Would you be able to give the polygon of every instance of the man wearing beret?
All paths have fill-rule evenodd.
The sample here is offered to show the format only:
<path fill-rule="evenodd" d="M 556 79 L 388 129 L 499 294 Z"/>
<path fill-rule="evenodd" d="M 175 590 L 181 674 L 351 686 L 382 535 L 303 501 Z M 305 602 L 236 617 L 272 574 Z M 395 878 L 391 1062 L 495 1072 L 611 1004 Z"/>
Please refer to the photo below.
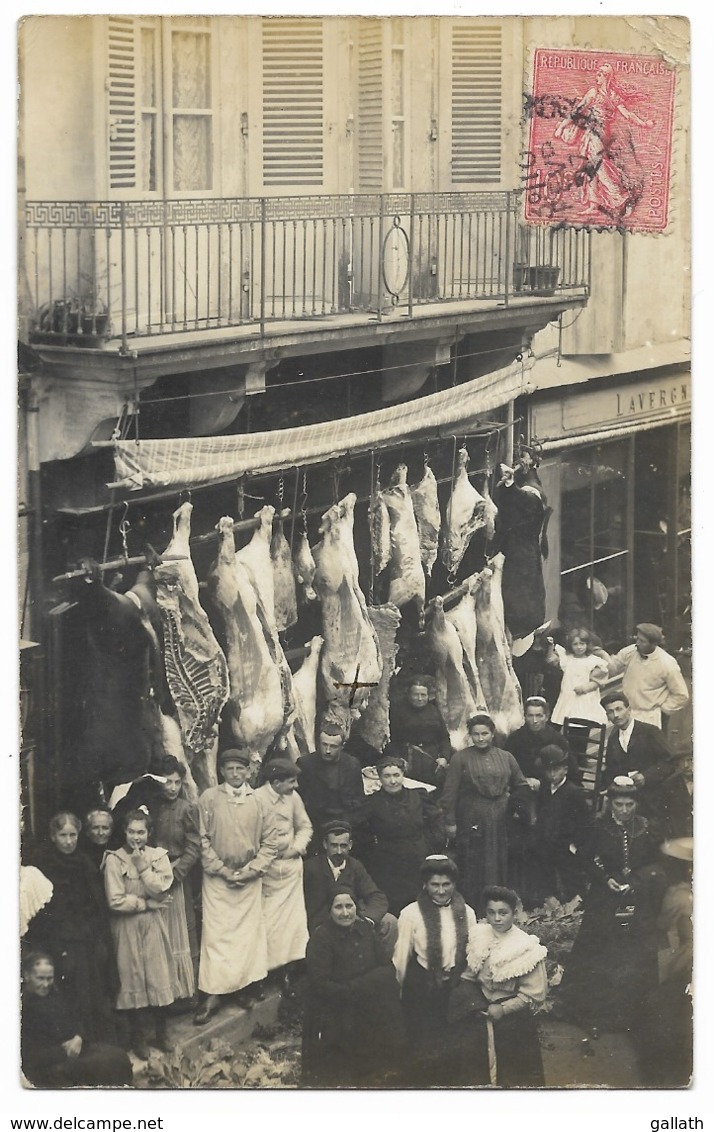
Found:
<path fill-rule="evenodd" d="M 622 689 L 629 701 L 633 718 L 658 727 L 662 726 L 662 713 L 669 715 L 684 707 L 689 699 L 689 692 L 676 660 L 661 647 L 663 633 L 661 627 L 648 623 L 642 623 L 636 626 L 635 643 L 627 646 L 610 658 L 608 667 L 610 676 L 622 675 Z"/>
<path fill-rule="evenodd" d="M 202 1025 L 221 1007 L 221 996 L 241 990 L 265 978 L 268 970 L 267 940 L 262 907 L 262 877 L 276 856 L 279 848 L 276 824 L 264 815 L 247 780 L 250 768 L 250 756 L 247 751 L 232 749 L 223 752 L 218 759 L 224 782 L 206 790 L 198 800 L 201 837 L 203 924 L 199 972 L 199 988 L 206 996 L 194 1018 L 195 1024 Z"/>

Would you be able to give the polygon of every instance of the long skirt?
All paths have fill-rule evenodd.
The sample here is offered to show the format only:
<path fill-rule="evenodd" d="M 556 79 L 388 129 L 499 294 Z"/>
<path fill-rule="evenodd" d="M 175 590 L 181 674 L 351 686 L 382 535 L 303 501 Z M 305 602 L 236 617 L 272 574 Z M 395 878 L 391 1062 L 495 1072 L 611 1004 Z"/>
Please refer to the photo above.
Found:
<path fill-rule="evenodd" d="M 474 792 L 464 793 L 457 803 L 457 858 L 462 877 L 460 890 L 467 904 L 480 913 L 482 891 L 486 885 L 506 885 L 508 877 L 507 814 L 508 794 L 493 798 L 487 798 Z"/>
<path fill-rule="evenodd" d="M 302 858 L 274 860 L 262 879 L 263 915 L 266 929 L 268 954 L 267 965 L 270 971 L 292 962 L 304 958 L 308 939 L 307 919 L 303 889 L 303 865 Z"/>
<path fill-rule="evenodd" d="M 167 907 L 153 910 L 127 914 L 116 913 L 112 916 L 111 927 L 115 942 L 120 982 L 120 989 L 116 1005 L 118 1010 L 133 1010 L 151 1006 L 168 1006 L 179 997 L 179 987 L 169 934 Z"/>
<path fill-rule="evenodd" d="M 199 989 L 205 993 L 219 995 L 231 993 L 262 979 L 267 975 L 267 939 L 262 910 L 262 886 L 261 877 L 241 887 L 232 887 L 219 877 L 204 873 L 202 889 L 203 907 L 203 925 L 199 973 Z"/>
<path fill-rule="evenodd" d="M 489 1025 L 486 1017 L 478 1010 L 450 1028 L 450 1040 L 458 1065 L 455 1083 L 462 1087 L 487 1086 L 493 1084 L 503 1088 L 526 1087 L 543 1087 L 545 1083 L 542 1058 L 536 1020 L 529 1010 L 523 1009 Z M 491 1029 L 493 1045 L 489 1051 L 489 1029 Z M 495 1083 L 492 1079 L 492 1068 L 495 1069 Z M 491 1063 L 495 1053 L 495 1066 Z"/>
<path fill-rule="evenodd" d="M 410 1052 L 409 1064 L 405 1069 L 405 1085 L 416 1088 L 447 1086 L 454 1083 L 450 1036 L 447 1029 L 447 1012 L 452 988 L 450 982 L 436 983 L 413 955 L 407 968 L 402 990 L 402 1005 Z"/>
<path fill-rule="evenodd" d="M 170 943 L 173 954 L 179 990 L 177 997 L 183 999 L 192 997 L 195 991 L 195 983 L 188 928 L 186 908 L 186 896 L 183 882 L 176 882 L 172 888 L 171 893 L 172 898 L 167 904 L 167 926 Z"/>

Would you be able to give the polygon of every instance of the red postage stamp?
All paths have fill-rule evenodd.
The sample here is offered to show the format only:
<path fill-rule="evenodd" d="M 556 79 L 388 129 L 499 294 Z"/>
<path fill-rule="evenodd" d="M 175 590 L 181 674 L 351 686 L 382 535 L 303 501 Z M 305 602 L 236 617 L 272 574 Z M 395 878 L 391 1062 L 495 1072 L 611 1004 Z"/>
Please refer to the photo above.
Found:
<path fill-rule="evenodd" d="M 526 221 L 659 233 L 667 227 L 675 80 L 675 69 L 659 57 L 594 51 L 536 49 L 532 94 L 526 96 L 526 113 L 530 119 L 529 146 L 523 164 Z"/>

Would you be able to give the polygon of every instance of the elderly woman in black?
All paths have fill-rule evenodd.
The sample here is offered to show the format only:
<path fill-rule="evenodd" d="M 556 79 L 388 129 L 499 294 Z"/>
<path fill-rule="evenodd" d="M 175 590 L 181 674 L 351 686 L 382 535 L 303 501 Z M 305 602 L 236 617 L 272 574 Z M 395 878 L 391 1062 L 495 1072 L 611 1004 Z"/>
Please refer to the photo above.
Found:
<path fill-rule="evenodd" d="M 368 837 L 363 862 L 378 887 L 388 897 L 390 913 L 397 916 L 405 906 L 416 899 L 421 887 L 420 868 L 428 852 L 443 848 L 443 825 L 439 807 L 425 790 L 405 787 L 404 782 L 406 765 L 389 744 L 376 764 L 381 788 L 367 798 L 364 830 Z"/>
<path fill-rule="evenodd" d="M 76 1015 L 73 1002 L 55 986 L 55 970 L 52 958 L 44 951 L 32 951 L 26 954 L 22 964 L 22 1027 L 21 1052 L 23 1072 L 35 1088 L 58 1088 L 78 1086 L 120 1086 L 132 1084 L 132 1069 L 128 1056 L 122 1049 L 108 1044 L 87 1041 L 81 1024 Z"/>
<path fill-rule="evenodd" d="M 332 898 L 329 919 L 315 930 L 307 944 L 306 961 L 307 985 L 304 1018 L 302 1070 L 303 1084 L 309 1087 L 372 1087 L 399 1084 L 399 1068 L 404 1037 L 398 987 L 393 967 L 372 925 L 358 917 L 355 896 L 350 887 L 337 883 Z"/>
<path fill-rule="evenodd" d="M 510 796 L 515 795 L 514 802 L 521 794 L 527 799 L 531 791 L 514 755 L 494 746 L 495 726 L 489 715 L 477 714 L 467 721 L 471 745 L 454 754 L 449 765 L 441 802 L 445 817 L 445 831 L 448 837 L 455 837 L 458 863 L 462 879 L 462 889 L 465 899 L 479 912 L 482 891 L 487 884 L 503 884 L 507 881 L 508 863 L 507 819 Z"/>
<path fill-rule="evenodd" d="M 73 813 L 62 811 L 50 820 L 50 841 L 37 849 L 31 861 L 53 885 L 52 900 L 32 919 L 26 938 L 28 946 L 48 952 L 54 961 L 54 977 L 76 1012 L 86 1039 L 112 1041 L 117 1037 L 113 1000 L 118 988 L 118 977 L 107 909 L 100 875 L 95 867 L 77 846 L 81 823 Z"/>
<path fill-rule="evenodd" d="M 566 967 L 561 987 L 566 1013 L 585 1028 L 616 1030 L 629 1028 L 647 993 L 658 982 L 657 937 L 656 920 L 666 886 L 666 879 L 659 860 L 659 839 L 646 818 L 638 814 L 637 789 L 631 778 L 617 776 L 608 788 L 609 810 L 598 816 L 578 856 L 591 881 L 584 905 L 583 919 Z"/>

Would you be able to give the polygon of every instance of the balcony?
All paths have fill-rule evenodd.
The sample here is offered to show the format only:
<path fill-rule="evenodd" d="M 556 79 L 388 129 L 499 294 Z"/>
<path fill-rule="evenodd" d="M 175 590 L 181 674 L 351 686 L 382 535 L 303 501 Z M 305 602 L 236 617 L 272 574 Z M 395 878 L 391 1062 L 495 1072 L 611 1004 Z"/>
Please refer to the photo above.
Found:
<path fill-rule="evenodd" d="M 276 333 L 279 324 L 386 321 L 398 316 L 407 320 L 452 305 L 507 307 L 560 296 L 586 301 L 590 291 L 590 234 L 580 230 L 529 227 L 521 221 L 521 192 L 492 193 L 432 193 L 189 200 L 97 201 L 28 201 L 25 208 L 24 261 L 31 308 L 30 341 L 34 344 L 118 350 L 123 355 L 176 335 L 213 336 L 210 332 L 222 331 L 259 340 Z"/>

